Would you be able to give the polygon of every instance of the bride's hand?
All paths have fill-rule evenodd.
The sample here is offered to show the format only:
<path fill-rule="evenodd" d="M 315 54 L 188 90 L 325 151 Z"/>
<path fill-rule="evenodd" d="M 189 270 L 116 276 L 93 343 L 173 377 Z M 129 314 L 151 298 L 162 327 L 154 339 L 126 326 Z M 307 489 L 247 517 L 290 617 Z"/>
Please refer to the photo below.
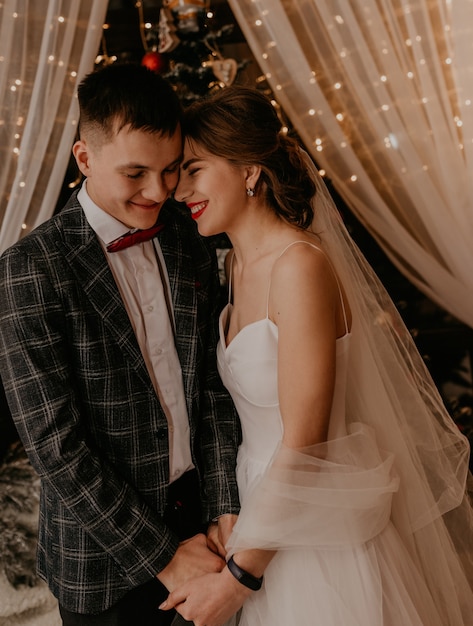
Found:
<path fill-rule="evenodd" d="M 185 620 L 193 621 L 195 626 L 221 626 L 240 609 L 252 591 L 237 581 L 226 567 L 220 573 L 203 575 L 188 582 L 168 595 L 168 599 L 159 606 L 160 610 L 168 610 L 174 607 Z"/>
<path fill-rule="evenodd" d="M 217 521 L 210 524 L 207 533 L 207 540 L 210 549 L 224 558 L 226 555 L 226 549 L 225 547 L 238 517 L 237 515 L 230 514 L 226 514 L 219 517 Z"/>

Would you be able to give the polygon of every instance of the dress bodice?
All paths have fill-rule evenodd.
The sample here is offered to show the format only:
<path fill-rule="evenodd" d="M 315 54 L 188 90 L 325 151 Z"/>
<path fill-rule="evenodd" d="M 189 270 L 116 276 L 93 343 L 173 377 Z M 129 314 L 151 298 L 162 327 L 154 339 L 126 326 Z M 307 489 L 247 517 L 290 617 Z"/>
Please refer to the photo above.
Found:
<path fill-rule="evenodd" d="M 227 346 L 224 332 L 233 305 L 227 304 L 220 317 L 220 338 L 217 350 L 218 369 L 223 382 L 232 396 L 241 421 L 243 437 L 243 444 L 249 457 L 267 464 L 282 437 L 282 421 L 278 399 L 278 375 L 277 371 L 278 335 L 278 327 L 267 317 L 255 322 L 243 328 Z M 336 377 L 329 431 L 329 438 L 342 436 L 345 432 L 345 393 L 350 334 L 346 334 L 336 341 Z"/>

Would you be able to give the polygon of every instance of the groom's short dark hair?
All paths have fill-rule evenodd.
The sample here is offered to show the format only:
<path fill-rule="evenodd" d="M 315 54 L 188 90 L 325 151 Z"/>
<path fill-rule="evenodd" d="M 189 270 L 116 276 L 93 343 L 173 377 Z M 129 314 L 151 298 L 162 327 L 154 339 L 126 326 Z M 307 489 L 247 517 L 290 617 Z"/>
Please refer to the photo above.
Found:
<path fill-rule="evenodd" d="M 132 130 L 140 130 L 166 136 L 173 135 L 179 125 L 181 118 L 181 104 L 171 84 L 162 77 L 143 66 L 133 63 L 114 63 L 102 67 L 90 73 L 83 79 L 78 88 L 78 97 L 80 110 L 79 131 L 81 135 L 85 130 L 89 136 L 99 135 L 95 138 L 100 142 L 100 135 L 107 140 L 127 125 Z"/>

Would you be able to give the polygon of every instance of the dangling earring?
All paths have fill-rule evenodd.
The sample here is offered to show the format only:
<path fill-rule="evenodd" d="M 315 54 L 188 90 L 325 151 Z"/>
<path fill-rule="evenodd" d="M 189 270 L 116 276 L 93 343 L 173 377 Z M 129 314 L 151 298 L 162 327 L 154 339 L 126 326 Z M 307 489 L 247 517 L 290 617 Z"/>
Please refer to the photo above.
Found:
<path fill-rule="evenodd" d="M 253 197 L 255 192 L 254 193 L 254 189 L 248 188 L 246 190 L 247 196 L 252 197 Z"/>

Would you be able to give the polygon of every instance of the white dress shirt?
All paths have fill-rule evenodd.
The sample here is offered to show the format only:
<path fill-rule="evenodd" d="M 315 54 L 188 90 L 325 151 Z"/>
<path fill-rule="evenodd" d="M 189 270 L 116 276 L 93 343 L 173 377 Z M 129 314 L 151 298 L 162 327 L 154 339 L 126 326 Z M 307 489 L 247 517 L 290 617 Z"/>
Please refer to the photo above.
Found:
<path fill-rule="evenodd" d="M 134 330 L 151 379 L 168 421 L 170 460 L 170 483 L 193 467 L 190 449 L 189 423 L 181 369 L 174 341 L 174 322 L 172 308 L 168 275 L 159 243 L 157 239 L 137 244 L 118 252 L 108 253 L 105 248 L 110 242 L 128 232 L 129 228 L 96 205 L 88 196 L 85 180 L 79 192 L 78 198 L 89 224 L 98 236 L 103 247 L 112 272 L 120 292 Z M 165 284 L 161 279 L 162 274 Z"/>

